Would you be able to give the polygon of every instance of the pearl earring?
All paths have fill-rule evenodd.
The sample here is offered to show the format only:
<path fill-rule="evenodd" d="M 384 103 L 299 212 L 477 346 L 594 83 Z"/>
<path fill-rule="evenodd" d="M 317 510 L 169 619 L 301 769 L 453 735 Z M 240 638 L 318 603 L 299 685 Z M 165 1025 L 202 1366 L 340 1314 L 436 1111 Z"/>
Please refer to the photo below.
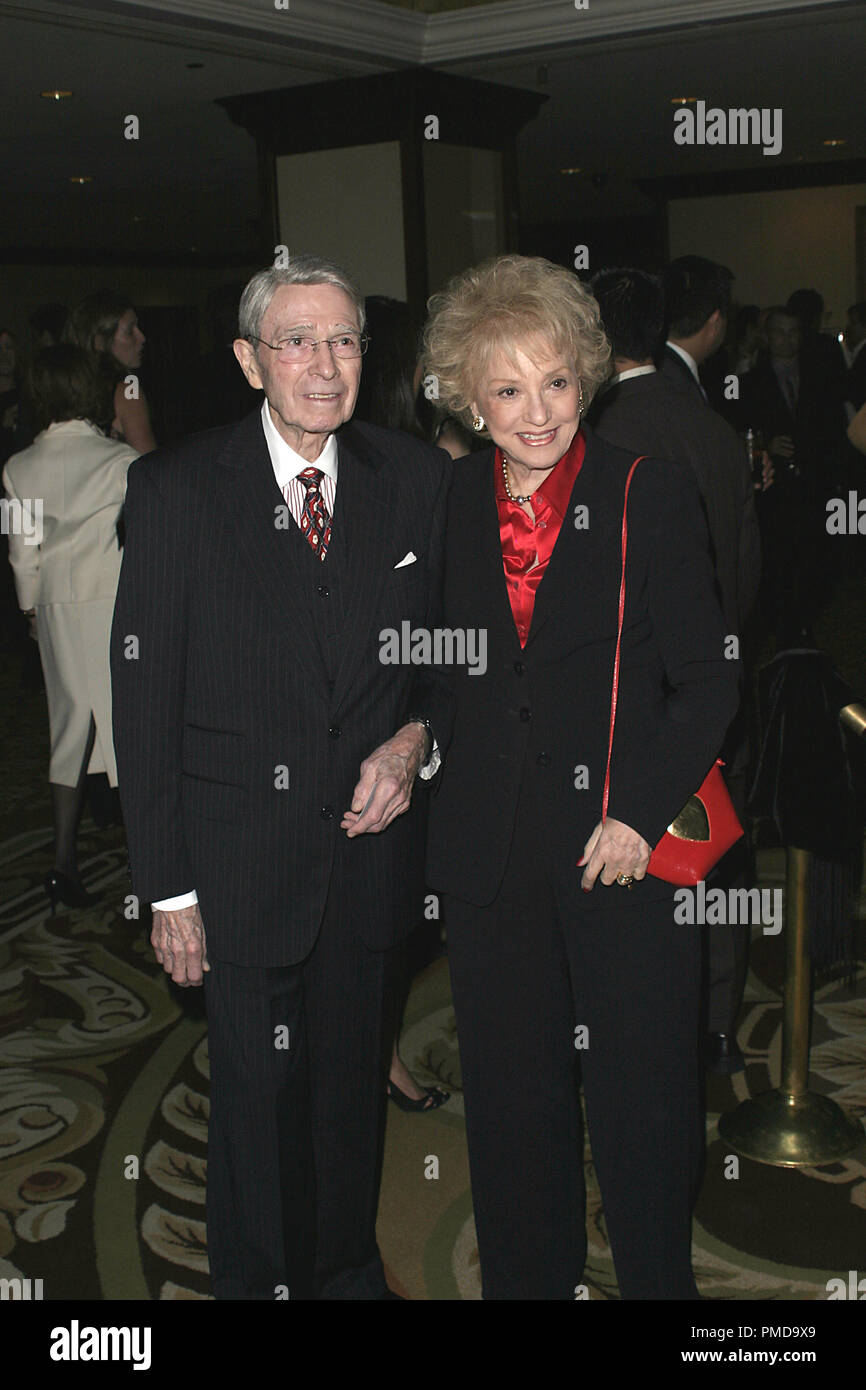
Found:
<path fill-rule="evenodd" d="M 479 433 L 483 431 L 485 424 L 483 417 L 477 414 L 473 416 L 472 422 L 472 426 L 475 432 Z"/>

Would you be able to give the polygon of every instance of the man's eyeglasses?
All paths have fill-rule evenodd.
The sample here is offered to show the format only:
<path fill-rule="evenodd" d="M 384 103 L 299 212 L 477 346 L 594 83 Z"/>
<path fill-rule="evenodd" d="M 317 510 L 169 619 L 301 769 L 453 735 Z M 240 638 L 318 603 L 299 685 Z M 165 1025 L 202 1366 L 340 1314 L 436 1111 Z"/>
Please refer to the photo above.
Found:
<path fill-rule="evenodd" d="M 276 352 L 282 360 L 289 362 L 304 362 L 310 360 L 320 345 L 325 342 L 335 358 L 342 359 L 357 358 L 366 352 L 370 339 L 368 335 L 351 332 L 346 332 L 335 337 L 321 340 L 313 340 L 296 334 L 277 343 L 270 343 L 253 335 L 248 335 L 248 340 L 260 343 Z"/>

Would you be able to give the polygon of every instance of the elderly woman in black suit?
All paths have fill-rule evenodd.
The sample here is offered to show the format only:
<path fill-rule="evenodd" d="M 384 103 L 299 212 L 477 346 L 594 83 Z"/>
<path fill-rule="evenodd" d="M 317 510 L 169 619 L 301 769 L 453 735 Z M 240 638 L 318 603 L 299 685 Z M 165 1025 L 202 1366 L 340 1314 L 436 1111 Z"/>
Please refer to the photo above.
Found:
<path fill-rule="evenodd" d="M 431 807 L 428 879 L 442 897 L 463 1072 L 472 1189 L 485 1299 L 574 1299 L 586 1259 L 582 1132 L 575 1071 L 580 1060 L 592 1149 L 621 1296 L 628 1299 L 697 1298 L 690 1260 L 690 1225 L 701 1155 L 698 1032 L 700 930 L 676 923 L 673 886 L 646 874 L 652 848 L 710 769 L 737 703 L 737 662 L 726 660 L 724 627 L 716 599 L 699 494 L 689 469 L 649 458 L 639 462 L 631 484 L 626 595 L 608 816 L 601 815 L 619 605 L 623 498 L 632 455 L 602 442 L 580 420 L 608 370 L 609 352 L 595 301 L 573 273 L 539 258 L 505 256 L 462 274 L 431 301 L 425 357 L 446 406 L 492 438 L 491 448 L 460 462 L 450 498 L 443 618 L 445 629 L 476 631 L 472 648 L 487 660 L 452 668 L 458 715 Z"/>

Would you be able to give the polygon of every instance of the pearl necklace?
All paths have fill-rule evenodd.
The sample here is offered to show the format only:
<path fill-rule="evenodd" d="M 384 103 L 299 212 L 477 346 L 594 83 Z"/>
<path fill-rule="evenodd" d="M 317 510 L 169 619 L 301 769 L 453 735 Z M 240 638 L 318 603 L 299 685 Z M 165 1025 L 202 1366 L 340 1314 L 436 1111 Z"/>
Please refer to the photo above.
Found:
<path fill-rule="evenodd" d="M 507 468 L 507 458 L 503 453 L 502 458 L 503 481 L 507 497 L 511 501 L 522 505 L 530 501 L 532 494 L 525 496 L 512 494 L 509 483 Z"/>

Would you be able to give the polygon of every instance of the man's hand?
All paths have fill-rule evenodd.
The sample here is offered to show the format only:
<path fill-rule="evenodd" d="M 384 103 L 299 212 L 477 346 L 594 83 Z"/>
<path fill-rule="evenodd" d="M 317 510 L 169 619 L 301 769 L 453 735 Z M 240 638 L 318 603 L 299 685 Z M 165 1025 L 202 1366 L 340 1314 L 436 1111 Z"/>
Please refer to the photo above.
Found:
<path fill-rule="evenodd" d="M 578 867 L 585 864 L 580 886 L 585 891 L 590 891 L 599 875 L 603 884 L 609 886 L 615 883 L 618 874 L 630 875 L 635 881 L 644 878 L 651 854 L 651 847 L 639 834 L 627 825 L 609 817 L 604 823 L 598 822 L 588 840 Z"/>
<path fill-rule="evenodd" d="M 366 833 L 380 833 L 399 815 L 409 808 L 414 780 L 424 760 L 428 739 L 427 731 L 419 723 L 409 723 L 361 763 L 361 776 L 354 791 L 350 810 L 345 812 L 341 825 L 349 838 Z"/>
<path fill-rule="evenodd" d="M 794 444 L 792 439 L 786 435 L 777 435 L 772 438 L 768 447 L 768 451 L 771 455 L 789 459 L 793 458 L 794 452 Z"/>
<path fill-rule="evenodd" d="M 207 959 L 205 934 L 198 903 L 187 907 L 169 911 L 155 909 L 153 913 L 151 941 L 157 960 L 175 983 L 183 986 L 203 984 L 203 972 L 210 969 Z"/>

